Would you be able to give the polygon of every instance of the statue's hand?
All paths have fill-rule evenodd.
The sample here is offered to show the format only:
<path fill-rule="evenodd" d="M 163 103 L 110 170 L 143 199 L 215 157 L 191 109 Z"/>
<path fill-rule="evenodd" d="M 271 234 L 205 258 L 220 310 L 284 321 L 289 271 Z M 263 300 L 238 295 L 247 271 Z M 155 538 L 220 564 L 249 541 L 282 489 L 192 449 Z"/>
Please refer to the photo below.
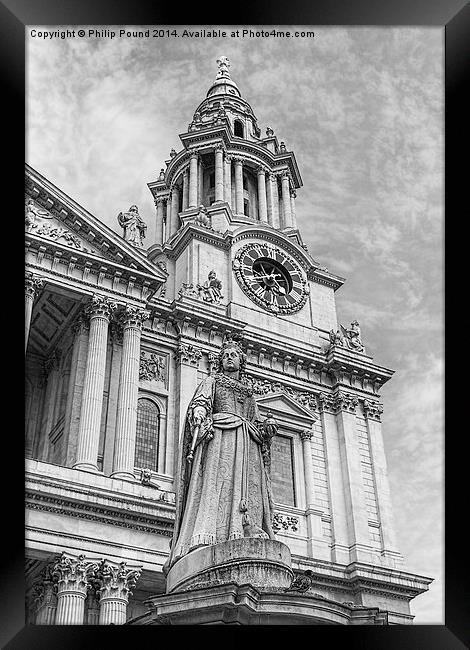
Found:
<path fill-rule="evenodd" d="M 192 416 L 192 420 L 193 426 L 200 426 L 206 417 L 206 410 L 203 406 L 198 406 L 194 408 Z"/>

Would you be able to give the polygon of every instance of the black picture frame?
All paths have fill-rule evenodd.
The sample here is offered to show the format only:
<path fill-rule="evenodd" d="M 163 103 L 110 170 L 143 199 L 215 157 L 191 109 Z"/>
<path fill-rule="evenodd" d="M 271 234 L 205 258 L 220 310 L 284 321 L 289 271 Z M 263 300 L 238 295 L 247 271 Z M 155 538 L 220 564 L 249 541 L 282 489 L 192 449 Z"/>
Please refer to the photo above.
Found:
<path fill-rule="evenodd" d="M 341 0 L 266 2 L 220 5 L 209 12 L 200 4 L 171 6 L 146 0 L 85 0 L 64 2 L 60 0 L 4 0 L 0 5 L 0 64 L 2 72 L 4 161 L 8 163 L 3 173 L 4 189 L 8 214 L 16 214 L 23 191 L 24 155 L 19 143 L 24 113 L 25 63 L 25 29 L 27 25 L 127 24 L 264 25 L 303 24 L 314 25 L 348 25 L 441 26 L 445 31 L 446 124 L 445 139 L 446 192 L 445 197 L 446 221 L 453 224 L 460 214 L 465 217 L 463 193 L 468 183 L 466 169 L 459 156 L 465 131 L 466 106 L 463 93 L 469 57 L 470 7 L 466 0 L 396 0 L 392 1 L 364 0 Z M 446 475 L 445 625 L 366 627 L 321 626 L 308 631 L 307 643 L 339 643 L 349 648 L 447 649 L 470 647 L 470 591 L 465 573 L 466 541 L 461 529 L 465 514 L 465 455 L 461 453 L 460 444 L 466 425 L 450 428 L 447 416 L 446 427 L 449 432 L 445 449 Z M 3 489 L 4 542 L 0 615 L 0 642 L 4 648 L 93 648 L 104 642 L 108 645 L 118 642 L 178 644 L 180 629 L 159 628 L 158 632 L 144 628 L 126 627 L 115 630 L 92 627 L 24 627 L 24 528 L 23 507 L 24 482 L 23 437 L 13 419 L 12 426 L 4 426 L 4 436 L 8 438 L 8 455 L 4 457 L 12 472 Z M 265 642 L 273 635 L 277 646 L 297 640 L 297 635 L 306 632 L 297 628 L 255 629 L 255 639 Z M 206 643 L 212 643 L 221 632 L 219 626 L 181 630 Z M 15 326 L 11 316 L 4 318 L 9 329 L 2 339 L 12 351 L 11 338 L 13 326 L 19 347 L 23 345 L 22 328 Z M 253 642 L 253 629 L 238 628 L 230 634 L 235 642 Z M 14 246 L 14 264 L 8 269 L 21 281 L 23 255 Z M 446 232 L 446 247 L 448 252 L 453 229 L 453 225 Z M 23 236 L 19 233 L 15 240 L 22 248 Z M 11 408 L 7 398 L 4 404 L 4 414 Z M 16 317 L 22 313 L 23 305 L 17 304 Z M 7 372 L 19 363 L 12 361 L 6 367 Z"/>

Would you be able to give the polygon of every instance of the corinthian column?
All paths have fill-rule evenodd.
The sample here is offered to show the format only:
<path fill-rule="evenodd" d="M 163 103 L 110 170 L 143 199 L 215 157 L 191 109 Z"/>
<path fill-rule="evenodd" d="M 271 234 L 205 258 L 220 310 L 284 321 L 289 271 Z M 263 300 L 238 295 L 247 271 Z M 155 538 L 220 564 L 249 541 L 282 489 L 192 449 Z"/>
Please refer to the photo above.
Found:
<path fill-rule="evenodd" d="M 290 193 L 291 203 L 291 223 L 293 228 L 297 228 L 296 216 L 295 207 L 295 202 L 296 194 L 295 190 L 292 189 Z"/>
<path fill-rule="evenodd" d="M 266 180 L 265 171 L 263 167 L 259 167 L 257 171 L 258 187 L 258 200 L 259 220 L 262 222 L 267 222 L 268 220 L 267 206 L 266 185 Z"/>
<path fill-rule="evenodd" d="M 168 236 L 168 239 L 172 237 L 176 233 L 178 229 L 178 225 L 179 215 L 178 213 L 179 209 L 179 189 L 175 184 L 171 190 L 171 203 L 170 220 L 170 224 Z"/>
<path fill-rule="evenodd" d="M 190 167 L 189 190 L 189 207 L 197 207 L 198 180 L 198 153 L 193 153 L 190 158 Z"/>
<path fill-rule="evenodd" d="M 112 478 L 134 478 L 134 464 L 138 390 L 140 355 L 140 345 L 142 322 L 149 317 L 150 312 L 126 305 L 122 318 L 123 326 L 123 342 L 118 397 L 116 429 Z"/>
<path fill-rule="evenodd" d="M 187 167 L 183 173 L 183 180 L 182 203 L 182 209 L 183 211 L 187 209 L 189 205 L 189 170 Z"/>
<path fill-rule="evenodd" d="M 232 208 L 232 199 L 231 194 L 232 194 L 231 171 L 231 157 L 227 153 L 225 156 L 224 185 L 224 199 Z"/>
<path fill-rule="evenodd" d="M 236 203 L 235 210 L 237 214 L 244 214 L 243 187 L 243 173 L 242 160 L 239 158 L 234 158 L 235 168 L 235 191 Z"/>
<path fill-rule="evenodd" d="M 224 199 L 224 178 L 223 161 L 223 157 L 224 153 L 223 146 L 219 144 L 215 150 L 215 202 L 222 202 Z"/>
<path fill-rule="evenodd" d="M 57 586 L 54 581 L 52 573 L 54 563 L 49 563 L 42 571 L 39 581 L 34 585 L 34 589 L 36 605 L 36 610 L 35 625 L 53 625 L 55 621 L 57 606 Z"/>
<path fill-rule="evenodd" d="M 54 566 L 53 575 L 57 581 L 57 608 L 55 625 L 82 625 L 84 622 L 84 605 L 90 578 L 94 575 L 98 568 L 98 563 L 86 559 L 84 555 L 79 555 L 77 559 L 71 557 L 67 557 L 63 552 L 61 556 Z"/>
<path fill-rule="evenodd" d="M 156 214 L 156 243 L 162 246 L 163 242 L 163 223 L 164 219 L 163 210 L 163 201 L 164 201 L 163 197 L 157 197 L 155 200 L 157 216 Z"/>
<path fill-rule="evenodd" d="M 289 178 L 288 173 L 284 172 L 281 177 L 281 185 L 283 206 L 284 218 L 283 228 L 287 228 L 292 226 L 290 197 Z"/>
<path fill-rule="evenodd" d="M 25 352 L 27 347 L 33 306 L 34 301 L 37 291 L 42 287 L 44 282 L 41 278 L 33 276 L 32 274 L 28 274 L 25 278 Z"/>
<path fill-rule="evenodd" d="M 82 397 L 80 421 L 78 435 L 78 442 L 77 457 L 73 468 L 97 472 L 97 460 L 102 410 L 105 373 L 108 328 L 111 315 L 116 308 L 116 304 L 101 296 L 94 295 L 86 310 L 89 315 L 89 340 Z"/>
<path fill-rule="evenodd" d="M 109 624 L 122 625 L 126 623 L 126 619 L 128 599 L 140 576 L 141 572 L 140 568 L 127 568 L 125 562 L 121 562 L 118 566 L 114 566 L 105 560 L 100 567 L 100 575 L 101 589 L 99 590 L 100 596 L 100 606 L 99 625 L 109 625 Z"/>

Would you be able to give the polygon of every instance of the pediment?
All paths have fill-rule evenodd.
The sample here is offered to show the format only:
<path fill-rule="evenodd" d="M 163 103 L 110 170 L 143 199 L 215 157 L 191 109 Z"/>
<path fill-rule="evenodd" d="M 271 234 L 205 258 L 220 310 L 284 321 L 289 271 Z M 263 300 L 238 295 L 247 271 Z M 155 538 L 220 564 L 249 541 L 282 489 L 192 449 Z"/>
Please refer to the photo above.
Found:
<path fill-rule="evenodd" d="M 151 277 L 158 281 L 164 282 L 167 276 L 160 268 L 148 259 L 145 251 L 136 248 L 65 194 L 32 168 L 26 165 L 25 190 L 25 220 L 26 234 L 43 239 L 50 245 L 55 244 L 63 250 L 71 249 L 77 254 L 97 258 L 120 267 L 126 267 Z"/>
<path fill-rule="evenodd" d="M 285 418 L 302 421 L 302 423 L 315 421 L 319 417 L 314 412 L 306 407 L 290 396 L 282 392 L 278 392 L 256 397 L 257 404 L 267 410 L 272 411 L 274 416 L 278 414 Z"/>

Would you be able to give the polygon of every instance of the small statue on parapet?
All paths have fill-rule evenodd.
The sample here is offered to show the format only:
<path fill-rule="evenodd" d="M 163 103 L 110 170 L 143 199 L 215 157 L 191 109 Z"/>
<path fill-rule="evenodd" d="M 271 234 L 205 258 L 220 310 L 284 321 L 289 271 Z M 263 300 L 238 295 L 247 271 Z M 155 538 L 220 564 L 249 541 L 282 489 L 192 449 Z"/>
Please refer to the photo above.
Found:
<path fill-rule="evenodd" d="M 132 205 L 127 212 L 120 212 L 117 217 L 119 224 L 124 230 L 124 239 L 134 246 L 137 247 L 142 248 L 147 226 L 140 216 L 137 205 Z"/>
<path fill-rule="evenodd" d="M 221 292 L 222 288 L 222 283 L 217 277 L 215 271 L 211 270 L 208 275 L 208 278 L 202 285 L 198 283 L 197 287 L 200 297 L 202 297 L 202 300 L 216 304 L 219 304 L 223 297 Z"/>
<path fill-rule="evenodd" d="M 354 320 L 351 324 L 350 328 L 346 328 L 340 324 L 341 331 L 332 329 L 329 334 L 331 346 L 336 345 L 341 347 L 345 347 L 354 351 L 362 353 L 366 351 L 362 341 L 360 327 L 358 321 Z"/>

